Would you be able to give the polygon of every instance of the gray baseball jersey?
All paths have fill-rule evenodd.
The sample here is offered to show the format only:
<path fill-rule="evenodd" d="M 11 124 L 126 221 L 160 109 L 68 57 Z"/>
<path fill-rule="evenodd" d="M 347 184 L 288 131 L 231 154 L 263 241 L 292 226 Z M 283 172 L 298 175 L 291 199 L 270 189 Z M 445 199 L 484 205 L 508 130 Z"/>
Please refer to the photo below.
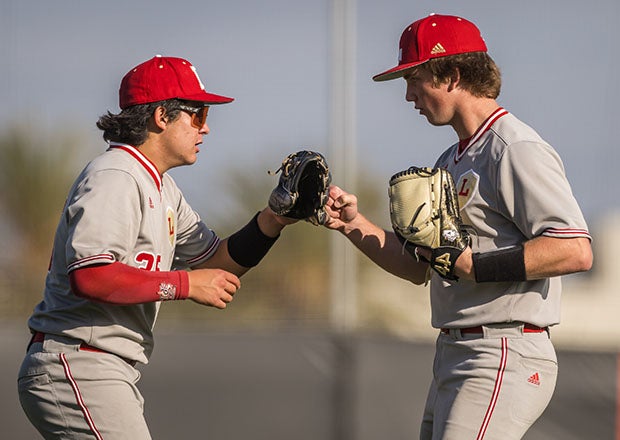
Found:
<path fill-rule="evenodd" d="M 518 244 L 538 236 L 561 237 L 589 237 L 586 223 L 566 178 L 563 165 L 555 150 L 531 128 L 500 107 L 484 123 L 465 146 L 453 145 L 440 156 L 435 166 L 445 168 L 451 172 L 456 184 L 463 221 L 474 228 L 472 248 L 474 252 L 486 252 Z M 431 285 L 432 325 L 437 328 L 456 327 L 468 327 L 491 323 L 522 321 L 543 327 L 560 323 L 560 277 L 524 282 L 481 283 L 465 280 L 450 282 L 433 273 Z"/>
<path fill-rule="evenodd" d="M 172 178 L 167 174 L 161 176 L 154 165 L 136 148 L 125 144 L 111 143 L 110 148 L 87 165 L 71 189 L 57 229 L 50 268 L 46 281 L 43 301 L 37 305 L 29 321 L 29 328 L 43 333 L 69 336 L 126 359 L 147 363 L 153 348 L 152 331 L 161 302 L 122 306 L 89 301 L 71 293 L 68 274 L 73 270 L 92 265 L 120 262 L 133 267 L 154 271 L 168 271 L 172 269 L 185 269 L 205 261 L 216 251 L 220 241 L 216 234 L 206 226 L 188 204 Z"/>

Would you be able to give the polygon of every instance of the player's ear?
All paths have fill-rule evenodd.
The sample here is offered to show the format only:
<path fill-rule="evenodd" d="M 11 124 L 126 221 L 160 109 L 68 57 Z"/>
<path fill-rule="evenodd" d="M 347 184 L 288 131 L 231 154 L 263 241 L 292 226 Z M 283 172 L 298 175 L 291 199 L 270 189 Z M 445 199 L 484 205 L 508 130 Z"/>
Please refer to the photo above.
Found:
<path fill-rule="evenodd" d="M 460 82 L 460 71 L 458 67 L 455 67 L 452 72 L 448 79 L 448 91 L 450 91 L 455 90 L 458 86 Z"/>
<path fill-rule="evenodd" d="M 163 106 L 158 106 L 154 111 L 152 116 L 154 124 L 161 129 L 165 128 L 167 124 L 169 119 Z"/>

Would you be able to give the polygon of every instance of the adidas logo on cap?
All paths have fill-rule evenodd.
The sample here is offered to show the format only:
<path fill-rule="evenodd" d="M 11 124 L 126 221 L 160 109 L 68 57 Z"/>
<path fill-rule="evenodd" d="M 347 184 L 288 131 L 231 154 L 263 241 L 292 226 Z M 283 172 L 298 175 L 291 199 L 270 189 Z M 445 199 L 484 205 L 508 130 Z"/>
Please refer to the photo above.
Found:
<path fill-rule="evenodd" d="M 487 47 L 481 35 L 480 31 L 474 23 L 460 17 L 449 15 L 432 14 L 410 24 L 403 32 L 399 41 L 399 50 L 398 65 L 374 76 L 372 80 L 383 81 L 403 77 L 409 69 L 426 62 L 432 58 L 435 58 L 473 52 L 487 52 Z"/>
<path fill-rule="evenodd" d="M 445 48 L 440 44 L 442 43 L 438 43 L 431 49 L 430 53 L 433 54 L 445 53 L 446 52 Z"/>

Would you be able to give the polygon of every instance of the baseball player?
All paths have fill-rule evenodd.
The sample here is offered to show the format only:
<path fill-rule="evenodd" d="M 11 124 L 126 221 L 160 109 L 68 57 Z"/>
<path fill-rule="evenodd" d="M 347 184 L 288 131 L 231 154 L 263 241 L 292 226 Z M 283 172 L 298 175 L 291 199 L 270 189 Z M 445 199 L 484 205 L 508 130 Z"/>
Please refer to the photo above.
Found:
<path fill-rule="evenodd" d="M 267 206 L 238 231 L 224 240 L 208 227 L 192 209 L 168 172 L 172 168 L 195 163 L 204 135 L 208 135 L 207 115 L 212 105 L 230 103 L 233 99 L 206 91 L 193 65 L 182 58 L 156 56 L 130 70 L 120 84 L 120 114 L 104 114 L 97 123 L 110 147 L 86 166 L 70 189 L 55 236 L 52 257 L 42 299 L 27 322 L 33 335 L 19 373 L 18 388 L 21 405 L 33 425 L 46 439 L 120 439 L 135 440 L 151 438 L 143 414 L 143 399 L 136 385 L 140 376 L 135 364 L 147 364 L 153 348 L 153 327 L 162 301 L 189 299 L 199 304 L 224 309 L 240 286 L 239 277 L 260 261 L 277 239 L 282 229 L 295 221 L 275 215 Z"/>
<path fill-rule="evenodd" d="M 430 283 L 432 326 L 438 329 L 433 375 L 420 432 L 420 439 L 446 440 L 481 439 L 509 440 L 520 439 L 548 405 L 554 391 L 557 374 L 557 359 L 548 331 L 560 321 L 560 275 L 591 269 L 592 257 L 588 228 L 568 183 L 560 157 L 536 132 L 498 104 L 501 81 L 499 72 L 477 27 L 469 21 L 456 16 L 432 15 L 416 21 L 405 29 L 400 40 L 398 65 L 375 76 L 376 82 L 404 77 L 406 84 L 406 99 L 434 126 L 451 126 L 459 139 L 438 158 L 435 167 L 446 168 L 454 176 L 463 220 L 472 230 L 472 243 L 452 262 L 457 280 L 447 280 L 434 270 Z M 359 213 L 356 196 L 334 186 L 331 190 L 327 209 L 331 218 L 325 226 L 339 231 L 372 260 L 389 272 L 417 284 L 425 283 L 431 255 L 429 248 L 420 248 L 412 254 L 405 252 L 394 232 L 381 229 Z"/>

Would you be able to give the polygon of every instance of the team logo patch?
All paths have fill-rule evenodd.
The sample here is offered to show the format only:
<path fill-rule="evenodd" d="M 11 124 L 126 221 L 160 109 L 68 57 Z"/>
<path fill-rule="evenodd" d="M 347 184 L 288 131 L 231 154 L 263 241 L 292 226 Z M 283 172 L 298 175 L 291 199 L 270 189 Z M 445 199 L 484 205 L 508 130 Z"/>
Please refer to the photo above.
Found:
<path fill-rule="evenodd" d="M 442 235 L 445 240 L 449 242 L 454 242 L 458 237 L 458 233 L 456 230 L 452 229 L 447 229 L 443 231 L 442 230 Z"/>
<path fill-rule="evenodd" d="M 479 179 L 479 175 L 471 169 L 465 173 L 460 176 L 457 182 L 456 188 L 458 193 L 458 199 L 460 210 L 462 210 L 470 201 L 475 193 L 478 189 Z"/>
<path fill-rule="evenodd" d="M 168 283 L 161 283 L 159 287 L 158 294 L 160 298 L 161 301 L 174 300 L 176 297 L 176 286 L 172 284 Z"/>
<path fill-rule="evenodd" d="M 166 213 L 168 229 L 168 238 L 171 246 L 174 247 L 176 238 L 176 222 L 174 212 L 171 207 L 168 207 Z"/>

